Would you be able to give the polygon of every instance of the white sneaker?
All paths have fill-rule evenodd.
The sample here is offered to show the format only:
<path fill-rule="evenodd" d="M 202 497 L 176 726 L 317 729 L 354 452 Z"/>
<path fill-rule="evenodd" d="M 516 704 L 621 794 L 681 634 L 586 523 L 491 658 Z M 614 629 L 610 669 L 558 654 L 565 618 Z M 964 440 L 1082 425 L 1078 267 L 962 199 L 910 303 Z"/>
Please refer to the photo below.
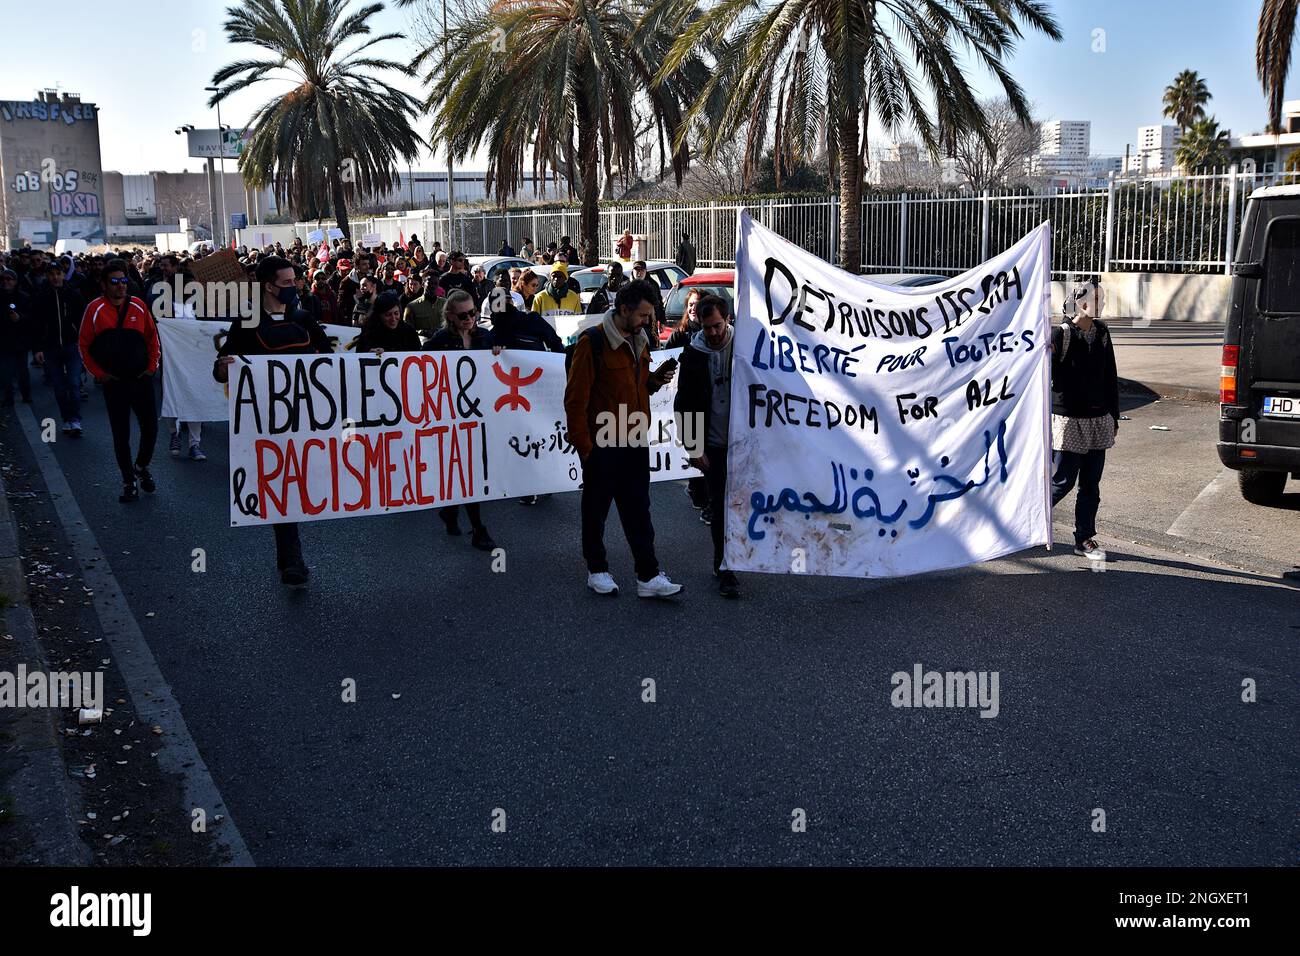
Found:
<path fill-rule="evenodd" d="M 644 582 L 638 581 L 637 589 L 639 598 L 666 598 L 677 594 L 683 590 L 683 586 L 672 582 L 665 574 L 661 573 L 650 581 Z"/>
<path fill-rule="evenodd" d="M 598 594 L 612 594 L 617 595 L 619 590 L 618 586 L 612 575 L 607 572 L 600 573 L 589 573 L 587 581 L 587 586 L 592 590 Z"/>
<path fill-rule="evenodd" d="M 1076 546 L 1073 553 L 1084 557 L 1091 561 L 1103 562 L 1107 560 L 1107 555 L 1104 549 L 1093 539 L 1088 539 Z"/>

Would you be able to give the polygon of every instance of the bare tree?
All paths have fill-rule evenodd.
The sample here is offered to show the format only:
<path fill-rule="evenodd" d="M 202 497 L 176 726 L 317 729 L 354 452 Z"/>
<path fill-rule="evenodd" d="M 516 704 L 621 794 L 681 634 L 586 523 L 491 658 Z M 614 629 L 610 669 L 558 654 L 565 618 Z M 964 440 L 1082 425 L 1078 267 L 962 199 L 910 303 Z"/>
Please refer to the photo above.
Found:
<path fill-rule="evenodd" d="M 876 188 L 884 190 L 901 189 L 926 190 L 938 190 L 943 186 L 942 167 L 913 140 L 904 140 L 891 147 L 874 150 L 869 163 L 872 182 Z"/>
<path fill-rule="evenodd" d="M 1039 151 L 1041 139 L 1040 124 L 1037 120 L 1025 125 L 1017 117 L 1007 99 L 986 100 L 981 104 L 987 118 L 988 142 L 972 130 L 960 129 L 951 132 L 950 147 L 957 175 L 961 181 L 975 191 L 1031 184 L 1042 180 L 1031 170 L 1031 162 Z"/>

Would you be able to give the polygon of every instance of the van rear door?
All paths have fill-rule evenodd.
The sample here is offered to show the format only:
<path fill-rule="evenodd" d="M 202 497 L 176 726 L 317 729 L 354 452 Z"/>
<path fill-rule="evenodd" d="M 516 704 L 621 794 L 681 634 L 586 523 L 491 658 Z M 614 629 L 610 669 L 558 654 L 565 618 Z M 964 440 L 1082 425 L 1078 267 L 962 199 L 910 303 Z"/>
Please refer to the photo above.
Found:
<path fill-rule="evenodd" d="M 1249 415 L 1257 416 L 1261 428 L 1256 440 L 1265 444 L 1300 445 L 1300 202 L 1272 199 L 1261 202 L 1255 234 L 1258 244 L 1252 258 L 1262 263 L 1263 273 L 1254 284 L 1254 302 L 1244 303 L 1241 337 L 1241 370 L 1238 384 L 1249 389 Z"/>

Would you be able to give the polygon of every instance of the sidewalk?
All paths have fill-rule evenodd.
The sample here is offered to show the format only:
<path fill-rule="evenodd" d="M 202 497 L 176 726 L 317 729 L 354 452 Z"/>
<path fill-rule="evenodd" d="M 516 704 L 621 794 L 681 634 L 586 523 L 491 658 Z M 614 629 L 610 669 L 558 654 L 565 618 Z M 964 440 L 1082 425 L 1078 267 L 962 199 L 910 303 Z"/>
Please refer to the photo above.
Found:
<path fill-rule="evenodd" d="M 1193 401 L 1217 403 L 1219 399 L 1219 373 L 1224 327 L 1222 323 L 1154 322 L 1144 327 L 1134 327 L 1134 319 L 1106 319 L 1114 340 L 1118 373 L 1121 380 L 1138 384 L 1164 398 L 1177 398 Z"/>

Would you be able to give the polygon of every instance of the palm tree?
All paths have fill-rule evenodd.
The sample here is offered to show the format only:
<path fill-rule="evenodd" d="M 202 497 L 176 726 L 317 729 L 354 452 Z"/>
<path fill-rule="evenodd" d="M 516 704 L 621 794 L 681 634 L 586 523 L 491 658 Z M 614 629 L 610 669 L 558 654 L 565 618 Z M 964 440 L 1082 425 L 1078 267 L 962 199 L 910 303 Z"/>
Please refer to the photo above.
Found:
<path fill-rule="evenodd" d="M 1164 110 L 1163 115 L 1174 120 L 1178 125 L 1184 135 L 1193 123 L 1204 118 L 1205 114 L 1204 106 L 1212 97 L 1205 82 L 1194 70 L 1184 70 L 1177 74 L 1172 84 L 1166 87 L 1163 96 Z"/>
<path fill-rule="evenodd" d="M 257 187 L 273 186 L 278 202 L 314 219 L 331 205 L 340 230 L 350 238 L 346 200 L 388 191 L 399 182 L 399 168 L 414 161 L 424 144 L 411 124 L 420 104 L 415 98 L 378 78 L 373 71 L 405 70 L 401 64 L 366 52 L 373 46 L 402 36 L 394 33 L 375 36 L 344 52 L 344 43 L 372 33 L 368 22 L 384 5 L 375 2 L 345 16 L 348 0 L 242 0 L 240 6 L 228 8 L 225 30 L 231 42 L 250 44 L 270 53 L 270 58 L 237 60 L 215 73 L 213 83 L 220 88 L 210 99 L 210 106 L 245 88 L 264 81 L 289 81 L 294 87 L 271 98 L 257 110 L 250 121 L 251 136 L 238 164 L 246 181 Z"/>
<path fill-rule="evenodd" d="M 1257 73 L 1268 99 L 1270 132 L 1281 133 L 1284 88 L 1289 70 L 1300 0 L 1264 0 L 1261 8 L 1257 31 L 1256 56 Z"/>
<path fill-rule="evenodd" d="M 664 64 L 665 76 L 706 43 L 711 49 L 715 69 L 686 117 L 709 116 L 709 134 L 697 147 L 708 156 L 745 130 L 746 174 L 751 174 L 770 137 L 779 172 L 825 145 L 840 192 L 840 266 L 855 273 L 861 269 L 861 202 L 867 146 L 866 125 L 874 115 L 891 134 L 910 124 L 920 142 L 934 154 L 952 143 L 960 130 L 973 130 L 992 148 L 988 122 L 967 76 L 968 58 L 992 71 L 1020 123 L 1031 123 L 1030 106 L 1003 62 L 1022 35 L 1020 21 L 1058 41 L 1062 34 L 1040 0 L 725 0 L 697 13 L 693 0 L 658 0 L 655 10 L 664 21 L 679 23 L 680 36 Z M 938 121 L 930 116 L 927 92 L 934 96 Z"/>
<path fill-rule="evenodd" d="M 1231 143 L 1229 130 L 1220 130 L 1215 117 L 1206 117 L 1193 122 L 1181 138 L 1175 150 L 1175 158 L 1177 163 L 1189 172 L 1227 165 Z"/>
<path fill-rule="evenodd" d="M 459 161 L 486 145 L 489 155 L 486 187 L 503 203 L 523 186 L 527 162 L 538 178 L 550 171 L 565 175 L 571 196 L 576 188 L 581 200 L 580 238 L 588 238 L 587 265 L 594 264 L 602 246 L 599 235 L 600 173 L 617 169 L 626 183 L 636 168 L 637 119 L 651 118 L 660 149 L 661 175 L 670 163 L 678 185 L 689 166 L 689 151 L 682 145 L 669 145 L 704 74 L 701 63 L 689 56 L 660 84 L 654 82 L 657 68 L 677 35 L 656 27 L 638 29 L 638 0 L 487 0 L 460 8 L 442 41 L 436 41 L 420 53 L 415 65 L 429 63 L 427 108 L 434 113 L 431 142 Z M 405 7 L 415 0 L 398 0 Z"/>

